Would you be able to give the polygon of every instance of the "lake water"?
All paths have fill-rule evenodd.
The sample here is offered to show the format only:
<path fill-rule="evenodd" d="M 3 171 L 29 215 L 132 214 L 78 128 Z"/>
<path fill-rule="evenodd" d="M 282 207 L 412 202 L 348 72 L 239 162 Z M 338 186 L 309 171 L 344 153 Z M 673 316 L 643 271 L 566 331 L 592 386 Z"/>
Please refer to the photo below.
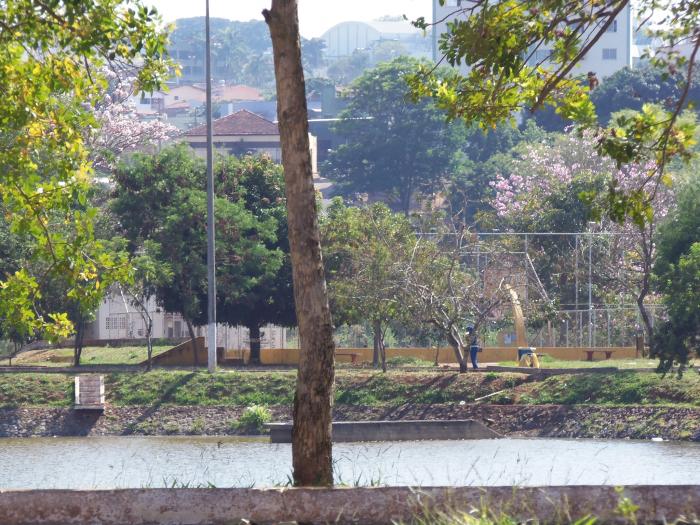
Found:
<path fill-rule="evenodd" d="M 643 484 L 687 484 L 700 482 L 700 443 L 549 439 L 524 439 L 374 443 L 343 443 L 334 445 L 336 482 L 351 485 L 520 485 L 524 486 L 597 484 L 616 485 Z M 287 484 L 291 471 L 291 444 L 270 444 L 267 440 L 223 437 L 131 437 L 34 438 L 0 439 L 0 489 L 57 488 L 89 489 L 157 487 L 172 486 L 261 487 Z"/>

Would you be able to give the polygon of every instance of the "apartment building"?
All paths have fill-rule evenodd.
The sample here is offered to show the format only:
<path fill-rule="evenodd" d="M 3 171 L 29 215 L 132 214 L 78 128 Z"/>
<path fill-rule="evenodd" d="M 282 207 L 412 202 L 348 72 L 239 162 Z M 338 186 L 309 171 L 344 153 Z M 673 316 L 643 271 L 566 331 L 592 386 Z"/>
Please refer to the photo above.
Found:
<path fill-rule="evenodd" d="M 616 18 L 608 29 L 575 68 L 573 74 L 585 75 L 589 72 L 594 72 L 600 81 L 625 67 L 633 67 L 641 53 L 635 41 L 634 9 L 628 4 Z M 460 16 L 466 16 L 461 12 L 462 7 L 468 7 L 473 4 L 467 0 L 446 0 L 444 5 L 440 5 L 439 0 L 433 0 L 433 21 L 435 25 L 433 36 L 433 60 L 440 60 L 439 39 L 441 34 L 447 31 L 448 22 Z M 551 53 L 551 49 L 542 49 L 535 52 L 532 59 L 535 63 L 545 62 Z"/>

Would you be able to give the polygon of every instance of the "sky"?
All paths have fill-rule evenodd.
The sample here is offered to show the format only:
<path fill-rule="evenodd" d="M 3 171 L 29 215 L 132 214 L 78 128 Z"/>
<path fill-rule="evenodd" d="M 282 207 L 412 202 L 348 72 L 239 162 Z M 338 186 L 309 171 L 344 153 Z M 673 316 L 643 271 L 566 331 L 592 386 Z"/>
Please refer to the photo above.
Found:
<path fill-rule="evenodd" d="M 328 29 L 341 21 L 369 21 L 385 15 L 405 15 L 411 20 L 423 15 L 429 21 L 432 16 L 432 0 L 298 0 L 299 6 L 300 34 L 307 38 L 319 37 Z M 270 0 L 210 0 L 210 16 L 246 21 L 253 19 L 262 20 L 261 11 L 270 7 Z M 171 22 L 178 18 L 201 16 L 205 15 L 205 0 L 143 0 L 143 4 L 156 6 L 166 22 Z"/>

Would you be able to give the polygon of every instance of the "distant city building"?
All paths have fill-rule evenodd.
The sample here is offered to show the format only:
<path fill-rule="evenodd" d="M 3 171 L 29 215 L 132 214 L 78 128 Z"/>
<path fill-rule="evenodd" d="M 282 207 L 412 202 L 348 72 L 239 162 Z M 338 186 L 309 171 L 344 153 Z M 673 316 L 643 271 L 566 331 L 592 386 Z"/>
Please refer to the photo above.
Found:
<path fill-rule="evenodd" d="M 214 148 L 216 152 L 239 156 L 247 154 L 265 154 L 277 162 L 281 162 L 281 147 L 279 130 L 277 124 L 261 116 L 244 109 L 213 121 L 213 132 Z M 189 144 L 194 150 L 196 155 L 205 158 L 207 133 L 206 125 L 201 125 L 186 132 L 181 136 L 181 140 Z M 317 176 L 317 150 L 316 139 L 313 135 L 309 135 L 311 150 L 313 174 Z"/>
<path fill-rule="evenodd" d="M 326 46 L 324 53 L 327 59 L 332 60 L 352 55 L 355 50 L 369 50 L 375 45 L 384 41 L 400 43 L 409 56 L 430 58 L 430 39 L 423 36 L 422 31 L 413 26 L 409 21 L 396 18 L 369 22 L 351 21 L 339 23 L 327 30 L 321 37 L 325 42 Z"/>
<path fill-rule="evenodd" d="M 185 113 L 204 106 L 206 101 L 206 91 L 204 85 L 194 84 L 192 85 L 180 85 L 173 87 L 167 91 L 158 91 L 151 93 L 138 93 L 132 96 L 130 101 L 139 115 L 153 115 L 166 114 L 170 117 Z M 232 105 L 243 103 L 265 103 L 261 92 L 256 88 L 244 85 L 228 85 L 221 82 L 212 87 L 212 97 L 214 102 L 222 105 L 223 114 L 228 114 L 232 112 Z"/>
<path fill-rule="evenodd" d="M 585 75 L 589 72 L 594 72 L 598 79 L 603 79 L 626 67 L 633 67 L 641 54 L 640 50 L 635 40 L 634 19 L 633 7 L 627 5 L 597 42 L 573 70 L 573 74 Z M 462 0 L 446 0 L 444 5 L 440 5 L 440 0 L 433 0 L 433 19 L 434 25 L 433 42 L 433 60 L 437 62 L 441 57 L 438 45 L 440 35 L 447 31 L 447 23 L 460 16 L 459 11 L 462 5 Z M 534 52 L 532 61 L 536 63 L 545 62 L 551 53 L 551 49 L 541 49 Z M 464 2 L 465 6 L 472 5 Z"/>

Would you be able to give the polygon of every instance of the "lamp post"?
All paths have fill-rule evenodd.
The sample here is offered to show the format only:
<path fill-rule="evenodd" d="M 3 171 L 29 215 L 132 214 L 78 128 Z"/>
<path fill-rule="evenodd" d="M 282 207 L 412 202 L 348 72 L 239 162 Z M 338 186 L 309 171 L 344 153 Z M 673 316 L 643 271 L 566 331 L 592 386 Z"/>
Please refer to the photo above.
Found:
<path fill-rule="evenodd" d="M 215 262 L 215 233 L 213 159 L 212 99 L 211 76 L 211 48 L 210 27 L 209 0 L 206 0 L 205 30 L 206 48 L 205 66 L 206 80 L 206 107 L 207 141 L 206 147 L 207 157 L 207 265 L 208 291 L 208 340 L 207 351 L 208 371 L 212 374 L 216 369 L 216 353 L 217 337 L 216 314 L 216 285 Z"/>
<path fill-rule="evenodd" d="M 588 348 L 592 347 L 593 316 L 592 291 L 592 249 L 593 227 L 597 224 L 591 220 L 588 224 L 589 243 L 588 264 Z"/>

